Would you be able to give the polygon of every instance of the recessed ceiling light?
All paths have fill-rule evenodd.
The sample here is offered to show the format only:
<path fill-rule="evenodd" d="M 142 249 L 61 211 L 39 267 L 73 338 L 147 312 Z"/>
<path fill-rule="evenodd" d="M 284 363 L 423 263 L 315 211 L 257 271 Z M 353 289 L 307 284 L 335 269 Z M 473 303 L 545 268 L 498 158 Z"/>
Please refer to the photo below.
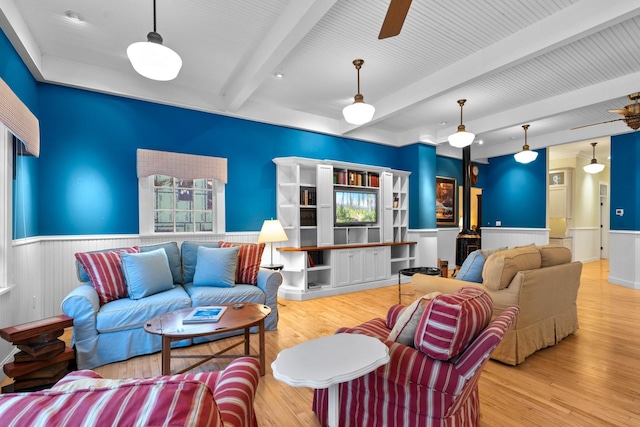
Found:
<path fill-rule="evenodd" d="M 279 78 L 277 79 L 282 79 L 284 76 L 285 75 L 281 72 L 276 72 L 275 74 L 274 72 L 274 77 Z"/>
<path fill-rule="evenodd" d="M 68 10 L 64 12 L 65 16 L 71 20 L 75 21 L 80 22 L 84 21 L 84 17 L 80 14 L 74 11 Z"/>
<path fill-rule="evenodd" d="M 442 126 L 443 126 L 447 124 L 447 123 L 448 122 L 444 121 L 439 124 Z"/>
<path fill-rule="evenodd" d="M 483 140 L 481 138 L 479 141 L 478 139 L 478 144 L 481 145 L 483 144 Z"/>

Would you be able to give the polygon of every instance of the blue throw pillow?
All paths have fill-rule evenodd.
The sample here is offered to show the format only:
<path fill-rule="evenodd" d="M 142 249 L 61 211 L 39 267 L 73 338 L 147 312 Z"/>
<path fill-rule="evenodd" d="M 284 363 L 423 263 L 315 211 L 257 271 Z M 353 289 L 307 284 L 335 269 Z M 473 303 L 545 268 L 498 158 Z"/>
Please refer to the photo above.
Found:
<path fill-rule="evenodd" d="M 218 242 L 194 242 L 186 241 L 181 244 L 180 254 L 183 272 L 183 279 L 185 284 L 193 282 L 197 259 L 197 249 L 202 246 L 210 248 L 218 248 Z"/>
<path fill-rule="evenodd" d="M 197 258 L 193 282 L 193 286 L 233 287 L 235 282 L 238 254 L 240 247 L 218 248 L 208 248 L 200 245 L 197 250 Z"/>
<path fill-rule="evenodd" d="M 482 283 L 482 273 L 484 264 L 486 259 L 478 249 L 469 254 L 463 263 L 456 277 L 457 280 L 462 280 L 470 282 Z"/>
<path fill-rule="evenodd" d="M 165 250 L 162 248 L 157 250 L 141 253 L 121 253 L 122 265 L 123 272 L 125 277 L 130 298 L 136 300 L 164 291 L 174 288 L 173 278 Z"/>
<path fill-rule="evenodd" d="M 182 273 L 182 267 L 180 257 L 180 251 L 177 242 L 167 242 L 163 243 L 151 245 L 140 246 L 140 252 L 148 252 L 162 248 L 165 250 L 173 278 L 174 284 L 183 284 Z"/>

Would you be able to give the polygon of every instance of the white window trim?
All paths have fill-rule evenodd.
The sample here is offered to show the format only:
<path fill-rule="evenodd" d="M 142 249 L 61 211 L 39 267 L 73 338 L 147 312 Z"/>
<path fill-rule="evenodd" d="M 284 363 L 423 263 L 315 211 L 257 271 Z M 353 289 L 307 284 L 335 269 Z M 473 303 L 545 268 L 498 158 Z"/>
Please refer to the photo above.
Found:
<path fill-rule="evenodd" d="M 0 295 L 8 292 L 13 286 L 13 273 L 12 220 L 12 205 L 13 153 L 13 136 L 6 126 L 0 123 L 0 160 L 2 164 L 0 175 L 0 200 L 3 202 L 0 211 Z"/>
<path fill-rule="evenodd" d="M 215 206 L 213 230 L 210 232 L 175 232 L 171 233 L 161 232 L 155 232 L 153 208 L 154 176 L 138 177 L 139 211 L 139 233 L 143 236 L 176 236 L 174 235 L 186 236 L 221 234 L 225 233 L 225 188 L 225 184 L 214 179 L 213 192 L 213 198 Z"/>

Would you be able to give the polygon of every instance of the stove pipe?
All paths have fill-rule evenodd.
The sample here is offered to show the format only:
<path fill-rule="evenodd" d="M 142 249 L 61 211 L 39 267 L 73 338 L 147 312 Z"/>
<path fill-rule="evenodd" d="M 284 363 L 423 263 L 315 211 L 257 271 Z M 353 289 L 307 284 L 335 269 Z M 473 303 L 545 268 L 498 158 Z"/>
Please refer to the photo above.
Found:
<path fill-rule="evenodd" d="M 472 252 L 480 248 L 480 236 L 476 231 L 471 229 L 471 208 L 470 204 L 471 198 L 471 187 L 470 166 L 471 168 L 470 154 L 471 146 L 463 147 L 463 166 L 463 220 L 462 229 L 457 236 L 456 243 L 456 266 L 460 267 L 468 255 Z"/>

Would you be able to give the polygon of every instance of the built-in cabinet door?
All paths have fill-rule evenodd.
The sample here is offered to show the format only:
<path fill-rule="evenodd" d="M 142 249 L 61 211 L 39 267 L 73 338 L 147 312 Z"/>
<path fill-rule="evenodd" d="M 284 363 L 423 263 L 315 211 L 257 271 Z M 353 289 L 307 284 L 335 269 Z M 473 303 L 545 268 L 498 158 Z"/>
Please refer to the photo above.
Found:
<path fill-rule="evenodd" d="M 368 248 L 363 250 L 364 254 L 364 282 L 371 281 L 384 280 L 388 278 L 390 274 L 389 247 L 376 247 L 374 248 Z"/>
<path fill-rule="evenodd" d="M 346 249 L 344 250 L 336 250 L 333 258 L 335 262 L 333 266 L 334 274 L 334 286 L 337 287 L 346 286 L 363 282 L 364 280 L 364 249 Z"/>
<path fill-rule="evenodd" d="M 381 177 L 381 197 L 382 201 L 381 206 L 382 228 L 382 241 L 386 243 L 393 242 L 394 237 L 393 236 L 393 175 L 389 172 L 382 172 Z"/>
<path fill-rule="evenodd" d="M 334 239 L 333 200 L 333 165 L 321 164 L 317 166 L 317 185 L 316 189 L 317 203 L 316 207 L 317 211 L 317 246 L 330 246 L 334 244 Z"/>

